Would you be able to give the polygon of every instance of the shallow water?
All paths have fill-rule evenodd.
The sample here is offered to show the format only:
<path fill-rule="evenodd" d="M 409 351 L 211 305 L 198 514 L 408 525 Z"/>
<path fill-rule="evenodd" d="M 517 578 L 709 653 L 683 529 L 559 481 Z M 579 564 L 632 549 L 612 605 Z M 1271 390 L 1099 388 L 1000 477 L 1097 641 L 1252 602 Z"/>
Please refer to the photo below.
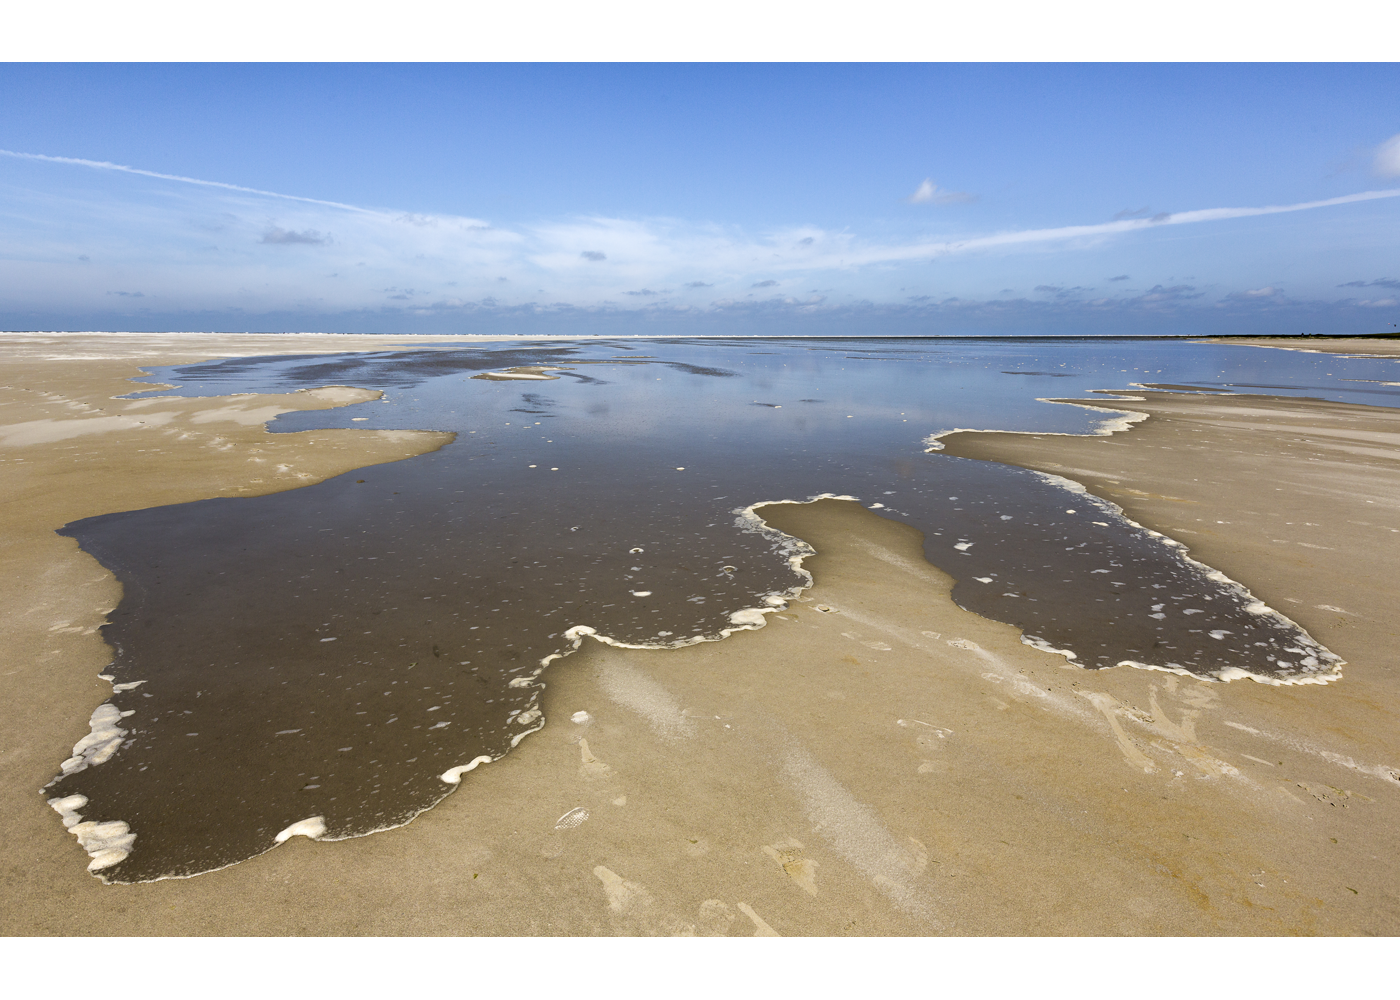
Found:
<path fill-rule="evenodd" d="M 322 427 L 435 429 L 458 433 L 442 451 L 262 497 L 218 499 L 89 518 L 64 529 L 122 580 L 125 595 L 103 632 L 117 652 L 108 674 L 121 689 L 93 718 L 94 733 L 45 793 L 80 835 L 101 877 L 117 883 L 193 875 L 258 855 L 292 830 L 334 840 L 403 824 L 541 726 L 542 667 L 593 634 L 619 644 L 664 647 L 720 638 L 737 628 L 753 628 L 809 581 L 799 565 L 806 545 L 770 530 L 748 509 L 764 502 L 844 495 L 925 532 L 927 559 L 957 579 L 952 596 L 961 607 L 1022 628 L 1028 641 L 1094 668 L 1130 663 L 1219 678 L 1249 675 L 1273 682 L 1323 679 L 1335 673 L 1336 657 L 1238 587 L 1071 484 L 1018 468 L 930 453 L 930 436 L 959 427 L 1091 434 L 1111 414 L 1036 400 L 1146 382 L 1212 389 L 1266 386 L 1268 392 L 1383 405 L 1400 403 L 1396 362 L 1166 341 L 626 340 L 236 360 L 153 370 L 151 381 L 178 384 L 177 395 L 271 392 L 341 383 L 385 391 L 383 401 L 279 417 L 273 432 Z"/>

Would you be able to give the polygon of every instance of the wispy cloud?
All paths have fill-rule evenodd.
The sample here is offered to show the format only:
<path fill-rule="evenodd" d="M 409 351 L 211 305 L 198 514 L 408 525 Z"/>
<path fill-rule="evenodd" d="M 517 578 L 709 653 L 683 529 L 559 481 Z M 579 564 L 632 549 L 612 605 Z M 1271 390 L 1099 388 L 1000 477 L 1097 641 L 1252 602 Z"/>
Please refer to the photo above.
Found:
<path fill-rule="evenodd" d="M 1359 288 L 1370 287 L 1380 287 L 1400 289 L 1400 280 L 1388 278 L 1380 278 L 1369 281 L 1358 280 L 1342 283 L 1336 287 L 1355 287 Z"/>
<path fill-rule="evenodd" d="M 1400 177 L 1400 133 L 1383 142 L 1377 149 L 1373 163 L 1374 172 L 1381 177 Z"/>
<path fill-rule="evenodd" d="M 1182 302 L 1202 298 L 1204 294 L 1194 286 L 1185 284 L 1179 284 L 1168 286 L 1157 284 L 1137 298 L 1138 302 L 1149 305 L 1157 304 Z"/>
<path fill-rule="evenodd" d="M 931 178 L 925 178 L 914 192 L 904 200 L 912 204 L 922 204 L 929 203 L 942 205 L 949 204 L 959 204 L 972 202 L 977 199 L 977 195 L 967 192 L 942 190 L 938 188 Z"/>
<path fill-rule="evenodd" d="M 794 309 L 819 309 L 865 296 L 881 301 L 908 301 L 904 279 L 881 276 L 947 258 L 1059 249 L 1077 253 L 1150 229 L 1313 210 L 1400 196 L 1400 187 L 1285 205 L 1205 209 L 1081 225 L 908 239 L 802 225 L 756 231 L 739 226 L 661 218 L 630 219 L 584 216 L 499 226 L 467 216 L 374 209 L 88 160 L 0 151 L 11 159 L 49 165 L 43 171 L 92 170 L 110 178 L 101 185 L 42 180 L 11 219 L 0 266 L 0 304 L 13 311 L 59 301 L 96 303 L 104 288 L 142 288 L 141 305 L 150 308 L 326 312 L 385 308 L 389 297 L 406 313 L 452 312 L 492 303 L 491 308 L 553 309 L 558 308 L 724 310 L 736 302 L 760 300 L 753 289 L 773 289 L 772 299 Z M 1048 285 L 1038 295 L 1089 300 L 1092 290 L 1072 284 L 1093 277 L 1069 274 L 1063 284 Z M 1143 304 L 1204 294 L 1186 286 L 1158 285 L 1142 295 Z M 930 178 L 924 202 L 959 193 L 940 191 Z M 815 299 L 785 289 L 821 288 Z M 996 275 L 985 287 L 998 288 L 1009 279 Z M 163 181 L 155 187 L 134 177 Z M 1128 281 L 1126 273 L 1105 281 Z"/>
<path fill-rule="evenodd" d="M 287 230 L 272 225 L 263 235 L 259 242 L 266 244 L 276 244 L 289 245 L 294 244 L 323 245 L 329 242 L 329 237 L 315 230 L 309 229 L 303 231 Z"/>

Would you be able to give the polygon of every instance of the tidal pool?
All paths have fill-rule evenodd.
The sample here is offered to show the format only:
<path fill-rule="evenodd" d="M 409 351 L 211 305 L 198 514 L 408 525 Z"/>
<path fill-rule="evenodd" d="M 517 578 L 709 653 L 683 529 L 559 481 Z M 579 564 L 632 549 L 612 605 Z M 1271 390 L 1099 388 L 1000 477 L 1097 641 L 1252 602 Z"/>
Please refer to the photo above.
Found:
<path fill-rule="evenodd" d="M 545 724 L 539 703 L 548 667 L 589 639 L 662 650 L 757 627 L 811 581 L 800 562 L 811 549 L 762 522 L 762 503 L 843 496 L 923 531 L 927 560 L 952 576 L 960 607 L 1021 628 L 1026 641 L 1089 669 L 1133 665 L 1222 679 L 1250 676 L 1269 683 L 1322 682 L 1336 675 L 1339 659 L 1250 593 L 1068 481 L 1005 465 L 938 455 L 937 435 L 961 427 L 1085 435 L 1128 426 L 1131 400 L 1118 412 L 1041 401 L 1143 383 L 1200 391 L 1264 391 L 1378 405 L 1400 403 L 1393 362 L 1165 340 L 631 339 L 494 344 L 458 349 L 239 359 L 150 370 L 155 394 L 218 395 L 341 385 L 383 390 L 383 399 L 335 410 L 289 413 L 269 424 L 273 433 L 324 427 L 451 430 L 457 438 L 439 451 L 269 496 L 219 499 L 91 517 L 63 529 L 120 579 L 125 595 L 102 632 L 113 648 L 113 696 L 44 794 L 92 857 L 91 869 L 105 881 L 123 883 L 199 875 L 262 853 L 293 834 L 340 840 L 404 824 Z"/>

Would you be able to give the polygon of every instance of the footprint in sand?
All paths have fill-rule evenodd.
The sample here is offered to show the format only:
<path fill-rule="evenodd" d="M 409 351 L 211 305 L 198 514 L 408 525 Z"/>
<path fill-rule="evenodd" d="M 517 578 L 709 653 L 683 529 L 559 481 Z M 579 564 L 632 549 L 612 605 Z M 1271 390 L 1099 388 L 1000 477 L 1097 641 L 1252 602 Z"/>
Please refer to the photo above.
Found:
<path fill-rule="evenodd" d="M 1189 685 L 1177 696 L 1185 703 L 1193 708 L 1202 710 L 1217 709 L 1221 706 L 1219 692 L 1210 686 L 1211 682 L 1199 681 Z M 1170 677 L 1166 683 L 1166 691 L 1173 694 L 1176 690 L 1178 678 Z"/>
<path fill-rule="evenodd" d="M 1194 685 L 1179 695 L 1181 700 L 1201 707 L 1191 710 L 1181 710 L 1181 723 L 1173 723 L 1158 701 L 1159 687 L 1153 683 L 1149 688 L 1149 703 L 1155 728 L 1164 733 L 1171 741 L 1170 748 L 1188 760 L 1206 777 L 1239 776 L 1238 769 L 1212 755 L 1196 736 L 1195 719 L 1200 716 L 1202 709 L 1216 707 L 1213 703 L 1219 696 L 1213 691 L 1204 691 Z M 1172 677 L 1165 685 L 1166 693 L 1174 693 L 1177 686 L 1177 678 Z"/>
<path fill-rule="evenodd" d="M 1109 724 L 1112 733 L 1126 761 L 1134 768 L 1148 774 L 1155 773 L 1158 769 L 1156 764 L 1142 753 L 1124 731 L 1117 718 L 1118 702 L 1112 695 L 1104 692 L 1078 691 L 1078 693 L 1097 708 Z"/>
<path fill-rule="evenodd" d="M 602 882 L 608 905 L 610 911 L 617 914 L 624 914 L 636 909 L 649 907 L 653 902 L 649 893 L 637 883 L 626 880 L 612 870 L 600 865 L 593 868 L 593 874 Z"/>
<path fill-rule="evenodd" d="M 784 872 L 798 885 L 815 898 L 818 892 L 815 880 L 815 872 L 819 862 L 803 856 L 804 844 L 794 839 L 790 838 L 773 845 L 763 845 L 762 850 L 779 865 Z"/>
<path fill-rule="evenodd" d="M 580 739 L 578 743 L 581 753 L 580 775 L 586 780 L 592 781 L 610 777 L 614 771 L 610 766 L 594 757 L 591 752 L 586 739 Z"/>
<path fill-rule="evenodd" d="M 640 884 L 623 878 L 612 870 L 600 865 L 593 869 L 593 874 L 602 884 L 610 913 L 621 920 L 620 927 L 632 933 L 656 933 L 674 936 L 693 936 L 700 932 L 698 925 L 674 914 L 660 910 L 652 896 Z M 701 907 L 701 919 L 709 918 L 709 925 L 714 926 L 717 914 L 714 907 L 706 908 L 707 904 L 719 901 L 707 901 Z"/>
<path fill-rule="evenodd" d="M 585 807 L 579 806 L 567 812 L 557 820 L 555 826 L 555 830 L 566 830 L 575 829 L 589 818 L 589 812 Z"/>

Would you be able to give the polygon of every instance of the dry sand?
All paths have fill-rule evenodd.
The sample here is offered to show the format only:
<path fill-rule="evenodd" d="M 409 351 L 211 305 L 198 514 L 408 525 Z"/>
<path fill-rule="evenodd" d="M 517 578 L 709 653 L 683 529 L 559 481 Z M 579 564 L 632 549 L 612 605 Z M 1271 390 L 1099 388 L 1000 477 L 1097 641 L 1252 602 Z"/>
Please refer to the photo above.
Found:
<path fill-rule="evenodd" d="M 1400 357 L 1400 336 L 1388 335 L 1384 338 L 1336 337 L 1309 337 L 1205 338 L 1202 342 L 1302 351 L 1312 353 L 1340 354 L 1346 356 L 1367 356 Z"/>
<path fill-rule="evenodd" d="M 294 840 L 257 859 L 189 880 L 105 887 L 83 870 L 88 859 L 38 794 L 109 690 L 96 676 L 109 659 L 95 630 L 118 597 L 115 581 L 53 528 L 102 511 L 277 489 L 440 446 L 443 435 L 397 438 L 351 430 L 268 436 L 253 414 L 336 403 L 310 395 L 161 401 L 130 412 L 111 397 L 130 391 L 130 360 L 48 361 L 0 344 L 6 353 L 1 435 L 37 421 L 129 419 L 92 434 L 2 445 L 5 537 L 0 671 L 7 714 L 0 745 L 4 895 L 0 934 L 1393 934 L 1400 930 L 1400 771 L 1394 569 L 1400 549 L 1400 411 L 1293 400 L 1144 393 L 1149 419 L 1112 438 L 967 433 L 944 439 L 950 453 L 1012 461 L 1073 478 L 1192 547 L 1192 554 L 1246 584 L 1350 662 L 1331 686 L 1229 685 L 1125 668 L 1089 673 L 1020 643 L 1016 630 L 958 609 L 948 598 L 950 579 L 923 561 L 919 532 L 845 501 L 767 507 L 760 514 L 813 544 L 816 586 L 763 629 L 673 651 L 617 650 L 594 643 L 550 668 L 543 706 L 550 723 L 502 761 L 472 771 L 455 794 L 405 828 L 343 843 Z M 152 411 L 174 414 L 157 425 L 128 423 Z"/>

